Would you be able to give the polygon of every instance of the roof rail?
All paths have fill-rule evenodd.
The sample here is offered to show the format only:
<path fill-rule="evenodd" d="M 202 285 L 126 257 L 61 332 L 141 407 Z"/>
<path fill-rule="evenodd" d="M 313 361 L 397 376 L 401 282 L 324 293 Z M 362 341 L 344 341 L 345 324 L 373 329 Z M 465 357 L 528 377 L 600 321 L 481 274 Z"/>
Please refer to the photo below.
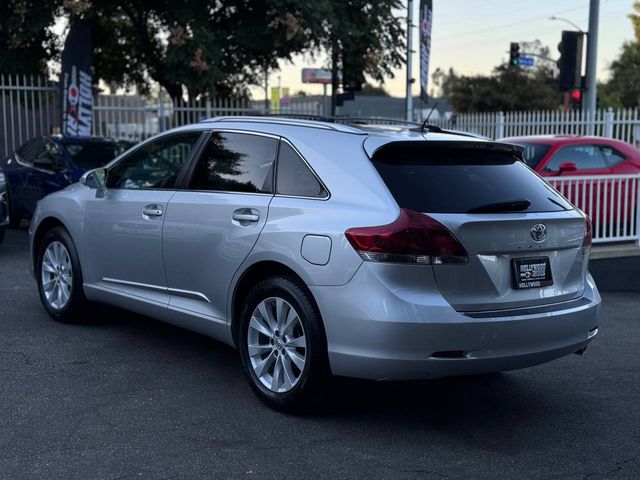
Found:
<path fill-rule="evenodd" d="M 276 124 L 307 127 L 337 131 L 345 133 L 365 134 L 362 130 L 342 124 L 332 123 L 330 119 L 326 119 L 322 116 L 317 119 L 294 118 L 307 115 L 292 116 L 286 115 L 273 116 L 275 115 L 253 115 L 251 116 L 234 116 L 218 117 L 202 120 L 201 123 L 206 122 L 245 122 L 271 124 Z"/>

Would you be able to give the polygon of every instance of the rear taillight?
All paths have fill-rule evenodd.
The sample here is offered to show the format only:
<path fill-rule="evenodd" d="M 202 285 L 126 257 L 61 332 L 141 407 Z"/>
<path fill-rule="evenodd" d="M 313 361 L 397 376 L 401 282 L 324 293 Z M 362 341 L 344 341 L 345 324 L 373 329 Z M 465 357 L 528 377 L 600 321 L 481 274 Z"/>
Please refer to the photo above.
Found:
<path fill-rule="evenodd" d="M 585 229 L 582 246 L 582 250 L 585 254 L 590 252 L 592 244 L 592 223 L 590 219 L 587 215 L 583 213 L 585 220 Z"/>
<path fill-rule="evenodd" d="M 381 226 L 350 228 L 344 233 L 347 239 L 363 260 L 377 262 L 389 262 L 431 264 L 462 263 L 468 262 L 468 255 L 465 249 L 447 228 L 429 216 L 407 209 L 401 209 L 399 218 L 391 224 Z"/>

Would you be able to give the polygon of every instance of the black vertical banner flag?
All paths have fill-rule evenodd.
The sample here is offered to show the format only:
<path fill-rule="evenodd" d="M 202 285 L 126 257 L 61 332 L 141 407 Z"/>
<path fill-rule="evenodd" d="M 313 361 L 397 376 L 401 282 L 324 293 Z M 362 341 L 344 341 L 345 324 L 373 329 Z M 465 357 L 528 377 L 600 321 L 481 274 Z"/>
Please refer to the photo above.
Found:
<path fill-rule="evenodd" d="M 64 47 L 62 58 L 62 67 L 60 84 L 62 88 L 62 134 L 70 136 L 91 136 L 92 124 L 92 86 L 91 65 L 92 43 L 90 23 L 86 20 L 78 20 L 71 25 Z"/>
<path fill-rule="evenodd" d="M 431 47 L 431 41 L 433 14 L 433 5 L 432 0 L 420 0 L 420 11 L 419 15 L 420 29 L 420 94 L 421 98 L 424 102 L 428 101 L 429 66 Z"/>

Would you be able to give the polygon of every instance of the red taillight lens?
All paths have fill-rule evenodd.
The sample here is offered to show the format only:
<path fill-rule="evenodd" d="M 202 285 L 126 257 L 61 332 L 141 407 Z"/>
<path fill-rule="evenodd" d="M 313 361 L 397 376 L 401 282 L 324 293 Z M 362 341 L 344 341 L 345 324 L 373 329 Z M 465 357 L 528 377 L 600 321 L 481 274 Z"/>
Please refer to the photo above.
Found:
<path fill-rule="evenodd" d="M 592 245 L 592 223 L 589 217 L 585 214 L 584 213 L 585 221 L 585 231 L 582 245 L 583 249 L 583 251 L 586 249 L 590 249 Z"/>
<path fill-rule="evenodd" d="M 353 247 L 364 260 L 380 262 L 393 262 L 432 264 L 453 263 L 467 263 L 468 255 L 465 249 L 446 227 L 429 216 L 407 209 L 401 209 L 399 218 L 391 224 L 381 226 L 352 228 L 345 231 L 345 236 Z"/>

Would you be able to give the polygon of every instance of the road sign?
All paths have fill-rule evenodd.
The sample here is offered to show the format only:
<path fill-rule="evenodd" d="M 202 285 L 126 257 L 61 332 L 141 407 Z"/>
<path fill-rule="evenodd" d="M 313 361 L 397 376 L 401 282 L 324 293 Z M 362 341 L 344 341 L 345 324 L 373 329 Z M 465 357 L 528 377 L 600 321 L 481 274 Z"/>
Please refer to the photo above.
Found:
<path fill-rule="evenodd" d="M 518 65 L 527 67 L 531 67 L 534 66 L 534 57 L 520 56 L 518 59 Z"/>

